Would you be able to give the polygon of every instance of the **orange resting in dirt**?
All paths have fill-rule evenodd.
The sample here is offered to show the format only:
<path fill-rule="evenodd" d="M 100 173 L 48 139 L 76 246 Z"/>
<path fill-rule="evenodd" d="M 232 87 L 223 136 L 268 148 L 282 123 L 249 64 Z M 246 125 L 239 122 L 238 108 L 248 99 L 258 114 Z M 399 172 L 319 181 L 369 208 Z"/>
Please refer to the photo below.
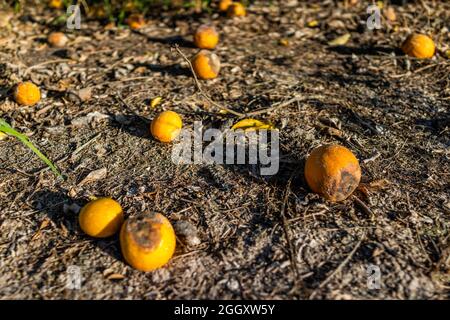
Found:
<path fill-rule="evenodd" d="M 422 59 L 431 58 L 434 56 L 435 50 L 435 45 L 432 39 L 426 35 L 418 34 L 411 34 L 403 43 L 401 47 L 402 51 L 409 56 L 418 58 Z"/>
<path fill-rule="evenodd" d="M 62 0 L 50 0 L 48 3 L 49 7 L 55 9 L 60 9 L 62 8 L 64 4 Z"/>
<path fill-rule="evenodd" d="M 204 80 L 208 79 L 212 79 L 217 77 L 221 66 L 219 57 L 215 54 L 207 50 L 201 50 L 192 60 L 192 66 L 197 77 Z"/>
<path fill-rule="evenodd" d="M 79 224 L 81 228 L 87 235 L 98 238 L 105 238 L 114 235 L 120 228 L 124 219 L 122 208 L 118 202 L 110 198 L 100 198 L 95 200 L 91 201 L 82 208 L 79 215 Z"/>
<path fill-rule="evenodd" d="M 32 106 L 39 102 L 41 98 L 41 96 L 40 89 L 34 84 L 30 82 L 25 82 L 18 84 L 15 89 L 13 95 L 16 102 L 21 105 L 28 106 Z"/>
<path fill-rule="evenodd" d="M 214 26 L 206 25 L 201 25 L 196 31 L 194 35 L 194 43 L 198 48 L 205 49 L 213 49 L 215 48 L 219 41 L 219 36 L 217 31 L 215 27 Z"/>
<path fill-rule="evenodd" d="M 173 227 L 166 217 L 157 213 L 139 217 L 129 218 L 122 226 L 120 234 L 120 243 L 122 253 L 125 259 L 132 267 L 141 271 L 151 271 L 163 266 L 168 262 L 173 255 L 176 245 L 176 239 Z"/>
<path fill-rule="evenodd" d="M 227 16 L 230 17 L 242 17 L 246 16 L 246 9 L 244 5 L 238 2 L 234 2 L 228 7 L 227 12 Z"/>
<path fill-rule="evenodd" d="M 181 130 L 182 126 L 182 120 L 180 116 L 176 112 L 170 111 L 164 111 L 159 114 L 155 117 L 151 123 L 150 128 L 151 133 L 154 138 L 162 142 L 170 142 L 177 138 Z"/>
<path fill-rule="evenodd" d="M 60 32 L 53 32 L 51 33 L 50 33 L 47 39 L 48 43 L 53 47 L 57 47 L 58 48 L 63 47 L 67 44 L 68 40 L 68 39 L 64 33 Z"/>
<path fill-rule="evenodd" d="M 220 12 L 226 12 L 231 4 L 232 4 L 233 0 L 221 0 L 218 7 Z"/>
<path fill-rule="evenodd" d="M 145 20 L 143 15 L 141 14 L 133 13 L 135 14 L 131 14 L 126 20 L 126 22 L 128 25 L 132 30 L 136 30 L 142 28 L 145 24 Z"/>
<path fill-rule="evenodd" d="M 307 159 L 305 166 L 305 177 L 308 184 L 312 191 L 321 195 L 328 200 L 333 201 L 340 201 L 345 199 L 352 194 L 359 184 L 361 176 L 361 171 L 358 160 L 350 150 L 340 145 L 324 145 L 313 150 Z"/>

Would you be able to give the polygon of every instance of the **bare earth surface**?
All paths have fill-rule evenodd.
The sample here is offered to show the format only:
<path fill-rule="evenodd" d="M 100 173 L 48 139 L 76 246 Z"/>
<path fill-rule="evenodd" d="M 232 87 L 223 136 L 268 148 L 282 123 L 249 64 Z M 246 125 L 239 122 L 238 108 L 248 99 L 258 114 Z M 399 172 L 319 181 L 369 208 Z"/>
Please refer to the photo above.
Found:
<path fill-rule="evenodd" d="M 250 6 L 248 17 L 235 20 L 212 14 L 195 15 L 190 11 L 168 12 L 148 17 L 148 26 L 135 33 L 126 28 L 105 29 L 103 23 L 83 20 L 81 30 L 69 30 L 49 24 L 56 12 L 30 8 L 12 18 L 12 26 L 0 30 L 0 116 L 28 135 L 61 169 L 68 180 L 57 179 L 29 150 L 12 137 L 0 142 L 0 297 L 6 299 L 207 299 L 266 299 L 447 298 L 450 281 L 449 213 L 450 175 L 449 154 L 450 60 L 442 53 L 449 48 L 450 3 L 443 1 L 426 1 L 395 7 L 397 22 L 382 21 L 382 30 L 369 31 L 363 23 L 368 18 L 363 4 L 348 8 L 326 0 L 314 5 L 293 1 L 274 1 L 271 7 L 260 1 Z M 252 165 L 174 165 L 171 160 L 172 146 L 154 141 L 148 133 L 149 122 L 161 110 L 175 110 L 181 114 L 186 128 L 192 127 L 195 120 L 203 120 L 203 127 L 223 128 L 238 120 L 237 116 L 222 113 L 198 92 L 186 62 L 173 47 L 175 43 L 189 58 L 198 50 L 191 47 L 191 33 L 199 24 L 213 21 L 223 37 L 216 51 L 223 64 L 219 79 L 200 83 L 203 90 L 217 103 L 244 114 L 262 109 L 254 118 L 274 123 L 280 130 L 281 163 L 279 173 L 271 177 L 260 177 Z M 91 196 L 110 196 L 121 202 L 127 217 L 154 210 L 165 214 L 171 222 L 188 221 L 198 233 L 201 243 L 194 246 L 179 236 L 175 256 L 166 267 L 150 273 L 137 272 L 123 262 L 117 237 L 95 241 L 80 232 L 75 207 L 84 205 Z M 314 147 L 326 143 L 339 143 L 351 149 L 362 163 L 362 184 L 354 196 L 340 203 L 329 203 L 309 191 L 303 177 L 304 159 Z M 397 48 L 411 31 L 431 34 L 439 49 L 432 60 L 421 61 L 405 57 Z M 40 86 L 45 96 L 36 107 L 18 107 L 9 95 L 14 84 L 29 79 Z M 65 31 L 71 40 L 65 49 L 49 48 L 45 37 L 53 28 Z M 83 279 L 79 291 L 66 288 L 67 267 L 80 266 Z M 370 265 L 381 268 L 380 289 L 368 289 L 367 269 Z M 348 32 L 352 38 L 342 47 L 330 47 L 327 42 Z M 150 99 L 163 96 L 162 104 L 151 109 Z M 311 20 L 318 20 L 318 27 L 307 27 Z M 288 39 L 287 45 L 280 45 L 280 39 Z"/>

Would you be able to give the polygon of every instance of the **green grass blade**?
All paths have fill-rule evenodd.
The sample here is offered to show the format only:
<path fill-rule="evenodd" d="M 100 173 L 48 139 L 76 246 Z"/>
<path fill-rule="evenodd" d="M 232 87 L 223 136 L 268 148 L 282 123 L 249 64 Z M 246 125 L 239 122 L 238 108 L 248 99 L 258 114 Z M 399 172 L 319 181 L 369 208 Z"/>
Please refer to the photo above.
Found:
<path fill-rule="evenodd" d="M 0 131 L 1 131 L 7 134 L 15 137 L 20 140 L 23 144 L 34 152 L 58 177 L 62 177 L 61 173 L 59 171 L 53 163 L 38 149 L 32 144 L 28 138 L 28 137 L 12 128 L 7 122 L 2 119 L 0 119 Z"/>

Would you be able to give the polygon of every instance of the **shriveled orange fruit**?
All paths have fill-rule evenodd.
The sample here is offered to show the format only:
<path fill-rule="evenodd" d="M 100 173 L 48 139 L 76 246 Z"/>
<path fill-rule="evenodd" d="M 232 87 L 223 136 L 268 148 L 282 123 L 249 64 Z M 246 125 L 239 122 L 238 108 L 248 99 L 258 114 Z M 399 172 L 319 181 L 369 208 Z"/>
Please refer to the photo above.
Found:
<path fill-rule="evenodd" d="M 133 30 L 136 30 L 142 28 L 144 25 L 145 27 L 145 19 L 143 15 L 142 14 L 134 13 L 130 15 L 126 20 L 127 25 Z"/>
<path fill-rule="evenodd" d="M 202 50 L 195 55 L 191 62 L 193 67 L 194 71 L 198 78 L 206 80 L 207 79 L 212 79 L 217 77 L 220 71 L 221 65 L 219 57 L 215 54 L 207 50 Z"/>
<path fill-rule="evenodd" d="M 151 133 L 154 138 L 162 142 L 170 142 L 177 138 L 180 133 L 182 126 L 182 120 L 179 114 L 173 111 L 164 111 L 159 114 L 155 117 L 151 123 L 150 128 Z"/>
<path fill-rule="evenodd" d="M 32 106 L 39 102 L 41 98 L 41 96 L 40 89 L 34 84 L 30 82 L 25 82 L 18 84 L 15 88 L 13 95 L 16 102 L 21 105 L 28 106 Z"/>
<path fill-rule="evenodd" d="M 154 214 L 150 214 L 139 217 L 129 218 L 122 226 L 120 234 L 120 242 L 122 254 L 127 262 L 134 268 L 141 271 L 151 271 L 161 267 L 167 263 L 173 255 L 176 245 L 176 239 L 174 230 L 168 219 L 161 214 L 158 213 Z"/>
<path fill-rule="evenodd" d="M 415 33 L 408 36 L 406 40 L 402 44 L 401 48 L 404 53 L 410 56 L 422 59 L 431 58 L 434 56 L 435 50 L 435 45 L 432 39 L 426 35 L 420 34 Z"/>
<path fill-rule="evenodd" d="M 242 17 L 246 16 L 246 10 L 245 6 L 241 3 L 237 2 L 232 2 L 229 6 L 227 10 L 227 16 L 230 17 Z"/>
<path fill-rule="evenodd" d="M 328 200 L 333 201 L 342 201 L 352 194 L 359 184 L 361 176 L 361 171 L 358 160 L 350 150 L 340 145 L 324 145 L 314 149 L 307 159 L 304 172 L 306 180 L 312 191 L 321 195 Z"/>
<path fill-rule="evenodd" d="M 218 43 L 219 41 L 219 35 L 215 27 L 210 25 L 201 25 L 196 31 L 194 35 L 194 42 L 197 47 L 203 49 L 214 49 Z"/>
<path fill-rule="evenodd" d="M 220 0 L 218 8 L 219 8 L 219 11 L 224 12 L 226 12 L 231 4 L 233 3 L 233 0 Z"/>
<path fill-rule="evenodd" d="M 98 238 L 105 238 L 114 235 L 120 228 L 123 222 L 124 217 L 122 208 L 118 202 L 110 198 L 104 197 L 106 198 L 101 198 L 91 201 L 82 208 L 79 215 L 79 224 L 81 228 L 87 235 Z"/>
<path fill-rule="evenodd" d="M 64 33 L 60 32 L 53 32 L 49 34 L 47 40 L 49 44 L 53 47 L 55 47 L 59 48 L 63 47 L 67 44 L 68 40 L 67 36 Z"/>

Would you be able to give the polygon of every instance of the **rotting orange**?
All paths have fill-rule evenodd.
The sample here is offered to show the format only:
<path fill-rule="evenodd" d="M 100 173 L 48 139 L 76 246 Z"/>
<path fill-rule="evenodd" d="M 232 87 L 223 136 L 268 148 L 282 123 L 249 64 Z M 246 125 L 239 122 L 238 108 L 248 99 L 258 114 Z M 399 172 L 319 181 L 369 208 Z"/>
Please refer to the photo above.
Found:
<path fill-rule="evenodd" d="M 227 10 L 227 16 L 230 17 L 242 17 L 246 16 L 246 10 L 245 6 L 241 3 L 238 2 L 234 2 L 230 4 Z"/>
<path fill-rule="evenodd" d="M 53 47 L 60 48 L 65 46 L 69 40 L 65 34 L 61 32 L 53 32 L 49 34 L 47 40 L 49 44 Z"/>
<path fill-rule="evenodd" d="M 31 82 L 24 82 L 19 84 L 15 87 L 13 95 L 14 99 L 18 104 L 26 106 L 32 106 L 39 102 L 41 98 L 40 88 Z"/>
<path fill-rule="evenodd" d="M 136 30 L 142 28 L 144 25 L 145 27 L 145 19 L 143 15 L 138 13 L 134 13 L 130 15 L 126 20 L 127 25 L 133 30 Z"/>
<path fill-rule="evenodd" d="M 219 35 L 215 27 L 210 25 L 201 25 L 196 31 L 194 35 L 194 43 L 198 48 L 203 49 L 214 49 L 218 43 L 219 41 Z"/>
<path fill-rule="evenodd" d="M 168 143 L 172 141 L 177 138 L 180 133 L 182 126 L 182 120 L 179 114 L 173 111 L 164 111 L 159 114 L 155 117 L 151 123 L 150 128 L 151 133 L 154 138 L 162 142 Z"/>
<path fill-rule="evenodd" d="M 410 56 L 422 59 L 431 58 L 434 56 L 435 50 L 435 45 L 432 39 L 426 35 L 414 33 L 414 34 L 409 35 L 402 45 L 401 48 L 404 53 Z"/>
<path fill-rule="evenodd" d="M 218 76 L 221 66 L 220 60 L 218 56 L 212 52 L 206 50 L 202 50 L 196 54 L 192 60 L 192 66 L 197 77 L 204 80 L 216 78 Z"/>
<path fill-rule="evenodd" d="M 174 230 L 168 219 L 161 214 L 157 213 L 153 214 L 147 214 L 143 216 L 130 218 L 126 220 L 121 229 L 120 238 L 121 251 L 126 261 L 134 268 L 141 271 L 151 271 L 161 267 L 167 263 L 173 255 L 176 245 L 176 239 Z"/>
<path fill-rule="evenodd" d="M 361 176 L 361 171 L 358 160 L 350 150 L 340 145 L 324 145 L 314 149 L 307 159 L 304 172 L 306 180 L 312 191 L 321 195 L 328 200 L 333 201 L 342 201 L 352 194 L 359 184 Z"/>
<path fill-rule="evenodd" d="M 119 230 L 124 220 L 123 210 L 119 203 L 111 198 L 106 197 L 104 198 L 99 198 L 88 203 L 81 209 L 79 216 L 79 224 L 81 228 L 87 235 L 98 238 L 103 238 L 112 236 Z"/>

